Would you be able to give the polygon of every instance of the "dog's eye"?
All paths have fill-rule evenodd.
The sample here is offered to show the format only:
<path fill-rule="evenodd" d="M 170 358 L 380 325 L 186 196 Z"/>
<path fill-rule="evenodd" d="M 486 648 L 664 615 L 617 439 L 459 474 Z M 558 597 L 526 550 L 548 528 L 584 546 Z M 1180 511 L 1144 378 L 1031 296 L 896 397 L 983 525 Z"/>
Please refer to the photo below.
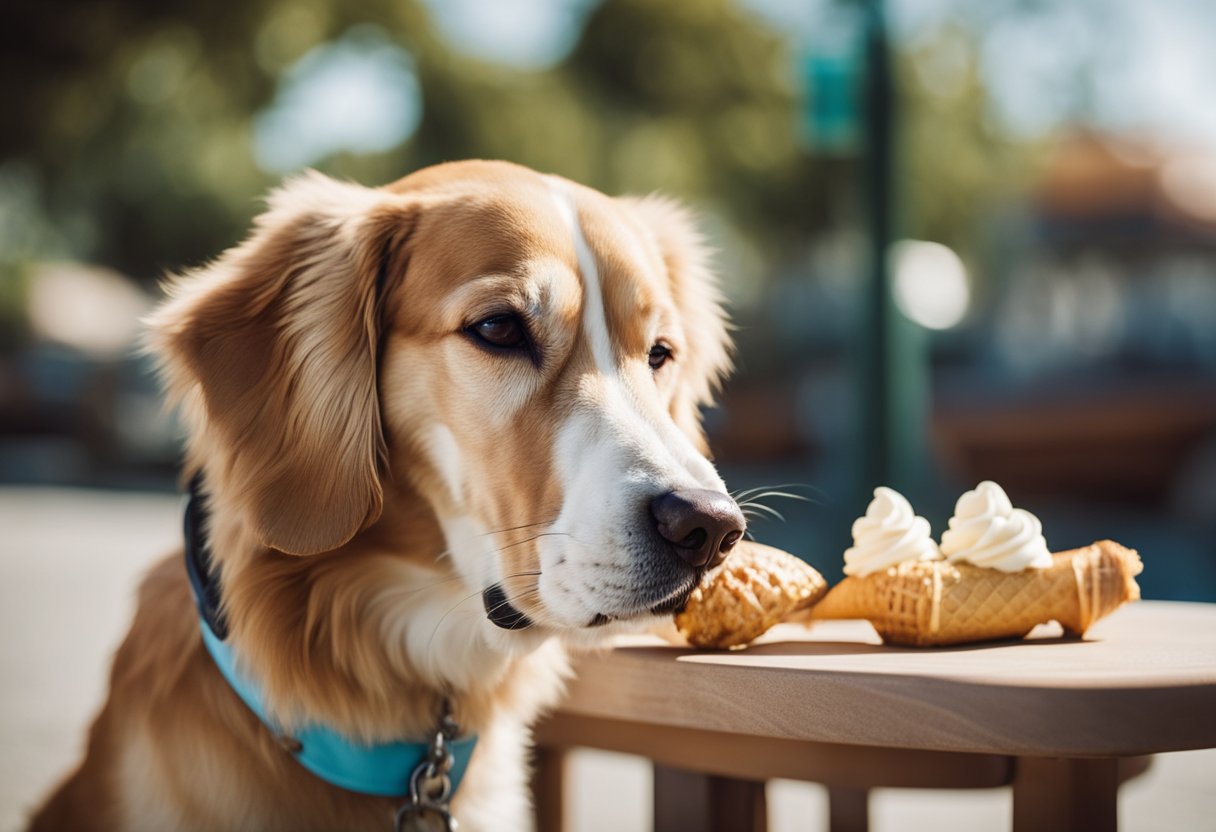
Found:
<path fill-rule="evenodd" d="M 504 349 L 519 349 L 527 346 L 528 342 L 526 329 L 521 319 L 516 314 L 498 314 L 480 321 L 468 327 L 468 331 L 477 339 L 489 345 Z"/>
<path fill-rule="evenodd" d="M 648 354 L 649 365 L 652 370 L 656 371 L 664 365 L 671 356 L 672 352 L 670 347 L 660 342 L 652 346 Z"/>

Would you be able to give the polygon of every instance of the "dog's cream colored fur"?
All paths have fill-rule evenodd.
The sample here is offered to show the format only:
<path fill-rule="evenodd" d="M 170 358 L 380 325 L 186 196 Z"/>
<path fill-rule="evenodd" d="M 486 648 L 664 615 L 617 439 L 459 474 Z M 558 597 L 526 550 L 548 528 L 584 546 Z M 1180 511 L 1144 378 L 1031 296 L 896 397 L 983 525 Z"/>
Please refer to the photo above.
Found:
<path fill-rule="evenodd" d="M 247 241 L 171 284 L 170 298 L 151 320 L 151 342 L 189 431 L 187 472 L 202 470 L 211 513 L 209 546 L 219 567 L 232 642 L 245 671 L 262 683 L 269 709 L 287 728 L 315 720 L 365 740 L 420 739 L 433 727 L 443 694 L 451 695 L 458 723 L 481 738 L 453 808 L 464 829 L 526 829 L 530 824 L 526 791 L 528 728 L 541 710 L 557 701 L 567 666 L 563 644 L 592 642 L 606 632 L 647 623 L 649 607 L 682 590 L 687 578 L 665 562 L 672 556 L 647 535 L 649 497 L 674 488 L 723 488 L 705 454 L 698 413 L 728 365 L 724 317 L 699 241 L 682 209 L 660 199 L 616 199 L 506 163 L 466 162 L 426 169 L 385 188 L 371 189 L 309 174 L 277 190 Z M 142 587 L 134 626 L 114 661 L 110 697 L 91 730 L 86 758 L 33 820 L 37 830 L 388 829 L 397 801 L 356 795 L 325 784 L 300 768 L 226 686 L 201 644 L 193 601 L 177 554 L 152 571 Z M 507 310 L 525 316 L 536 354 L 498 354 L 469 335 L 472 323 Z M 495 582 L 534 623 L 527 631 L 505 631 L 488 622 L 480 593 Z M 656 371 L 647 366 L 647 352 L 657 341 L 671 347 L 673 357 Z M 589 627 L 598 613 L 621 623 Z"/>

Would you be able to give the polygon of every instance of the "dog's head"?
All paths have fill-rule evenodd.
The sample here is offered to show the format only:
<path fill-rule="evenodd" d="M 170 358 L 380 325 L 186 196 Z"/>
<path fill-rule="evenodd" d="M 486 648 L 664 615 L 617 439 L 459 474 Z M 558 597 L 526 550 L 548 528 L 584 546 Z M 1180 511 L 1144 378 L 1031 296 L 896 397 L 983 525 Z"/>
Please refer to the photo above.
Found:
<path fill-rule="evenodd" d="M 420 501 L 469 591 L 483 593 L 487 618 L 499 626 L 569 631 L 666 612 L 682 603 L 703 570 L 724 556 L 743 532 L 744 519 L 706 455 L 699 414 L 729 362 L 726 321 L 697 236 L 683 210 L 660 199 L 613 199 L 575 184 L 504 163 L 464 162 L 422 170 L 386 188 L 370 189 L 309 174 L 277 190 L 249 240 L 179 282 L 152 325 L 172 390 L 189 405 L 194 464 L 206 466 L 208 483 L 266 547 L 300 557 L 333 551 L 370 534 L 387 547 L 413 552 L 422 531 L 395 518 L 417 516 Z"/>

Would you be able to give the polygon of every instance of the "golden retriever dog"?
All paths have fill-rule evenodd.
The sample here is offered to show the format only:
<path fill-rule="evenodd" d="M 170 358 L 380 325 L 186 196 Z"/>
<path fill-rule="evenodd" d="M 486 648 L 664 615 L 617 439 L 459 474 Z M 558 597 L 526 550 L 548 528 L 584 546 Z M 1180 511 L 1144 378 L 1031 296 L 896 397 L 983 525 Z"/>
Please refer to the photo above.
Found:
<path fill-rule="evenodd" d="M 172 282 L 169 298 L 150 320 L 150 343 L 189 432 L 185 472 L 194 481 L 187 549 L 153 569 L 140 588 L 138 613 L 113 665 L 109 698 L 91 729 L 85 758 L 32 820 L 35 830 L 385 830 L 455 817 L 462 830 L 524 830 L 532 825 L 527 787 L 530 724 L 562 693 L 568 647 L 595 643 L 608 633 L 645 627 L 682 605 L 704 571 L 723 558 L 744 531 L 744 518 L 708 459 L 699 414 L 729 365 L 727 326 L 703 247 L 684 210 L 663 198 L 611 198 L 566 180 L 503 162 L 468 161 L 426 168 L 384 188 L 366 188 L 309 172 L 277 189 L 246 242 Z M 360 759 L 309 762 L 329 742 Z M 403 768 L 377 762 L 379 752 L 416 754 Z"/>

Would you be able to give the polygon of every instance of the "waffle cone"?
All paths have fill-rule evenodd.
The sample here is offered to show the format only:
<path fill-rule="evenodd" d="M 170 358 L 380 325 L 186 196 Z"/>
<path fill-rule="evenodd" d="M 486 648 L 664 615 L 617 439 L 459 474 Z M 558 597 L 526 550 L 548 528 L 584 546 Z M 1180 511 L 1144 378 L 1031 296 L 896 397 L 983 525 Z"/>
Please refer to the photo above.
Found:
<path fill-rule="evenodd" d="M 1035 626 L 1055 619 L 1070 634 L 1083 635 L 1093 623 L 1141 594 L 1134 577 L 1143 569 L 1138 553 L 1107 539 L 1079 549 L 1054 554 L 1052 567 L 1011 573 L 948 561 L 910 561 L 874 575 L 847 577 L 808 612 L 811 619 L 868 619 L 886 643 L 916 646 L 937 646 L 1025 636 Z"/>
<path fill-rule="evenodd" d="M 674 621 L 680 632 L 692 646 L 707 648 L 723 648 L 743 645 L 755 639 L 781 620 L 819 600 L 827 590 L 827 583 L 819 572 L 795 556 L 778 549 L 749 541 L 742 541 L 721 566 L 709 572 L 691 595 L 684 609 L 675 615 Z"/>

